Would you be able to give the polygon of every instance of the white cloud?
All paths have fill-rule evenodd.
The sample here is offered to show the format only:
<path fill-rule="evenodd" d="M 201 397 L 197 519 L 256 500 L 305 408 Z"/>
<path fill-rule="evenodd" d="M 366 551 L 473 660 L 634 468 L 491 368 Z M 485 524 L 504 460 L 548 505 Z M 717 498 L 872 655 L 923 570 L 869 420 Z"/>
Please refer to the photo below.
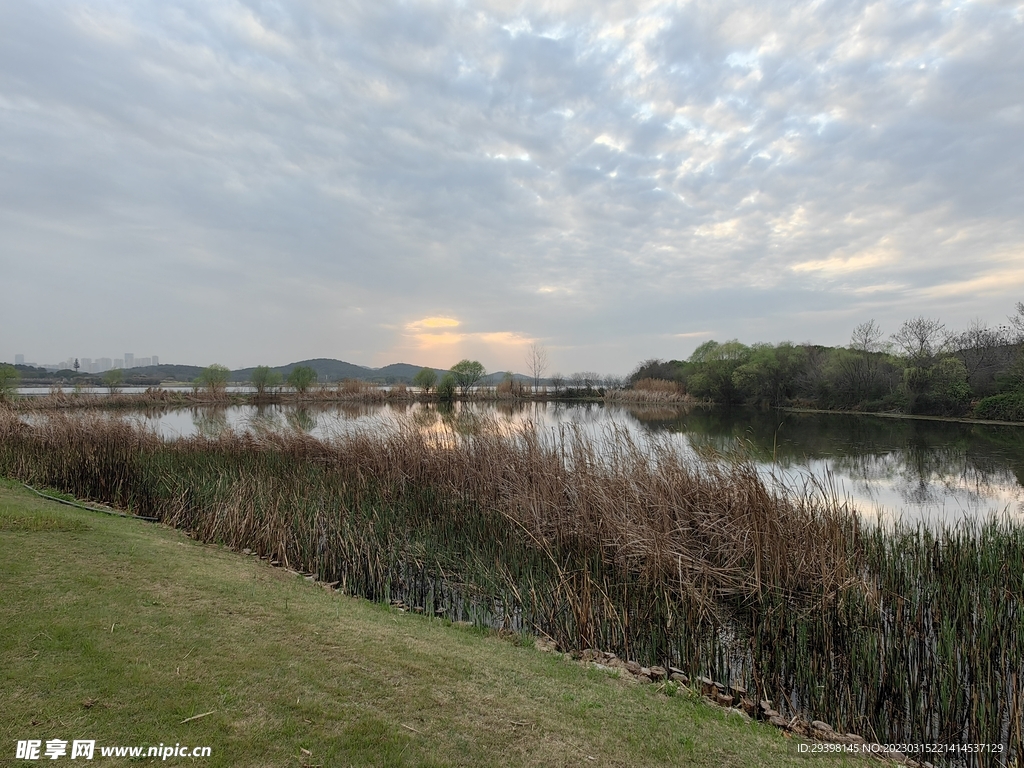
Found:
<path fill-rule="evenodd" d="M 69 0 L 48 4 L 9 3 L 0 8 L 0 263 L 11 290 L 0 311 L 0 327 L 20 329 L 0 338 L 0 358 L 98 356 L 105 350 L 162 345 L 161 358 L 249 363 L 323 355 L 385 363 L 374 355 L 423 352 L 417 337 L 510 362 L 525 339 L 549 339 L 560 369 L 629 369 L 641 357 L 685 355 L 663 347 L 666 328 L 713 327 L 724 337 L 845 342 L 852 317 L 867 309 L 881 321 L 931 313 L 954 325 L 979 314 L 997 321 L 1022 297 L 1014 259 L 1024 248 L 1019 137 L 1024 131 L 1024 30 L 1018 9 L 971 3 L 950 14 L 942 5 L 639 2 L 601 6 L 581 2 L 414 5 L 385 2 L 259 4 L 234 0 L 178 4 L 118 0 L 86 8 Z M 84 299 L 131 313 L 131 324 L 107 321 L 76 310 Z M 457 328 L 407 327 L 441 316 L 460 319 Z M 28 314 L 44 318 L 28 327 L 17 321 Z"/>

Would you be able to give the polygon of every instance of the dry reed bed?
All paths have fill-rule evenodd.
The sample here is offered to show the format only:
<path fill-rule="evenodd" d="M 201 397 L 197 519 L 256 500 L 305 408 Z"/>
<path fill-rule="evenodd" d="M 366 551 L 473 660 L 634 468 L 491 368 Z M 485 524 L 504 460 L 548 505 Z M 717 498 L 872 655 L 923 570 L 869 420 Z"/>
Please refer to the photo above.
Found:
<path fill-rule="evenodd" d="M 1020 526 L 995 521 L 975 530 L 868 529 L 833 495 L 816 488 L 795 494 L 765 481 L 750 462 L 684 456 L 666 444 L 638 445 L 623 431 L 596 441 L 580 431 L 565 431 L 556 439 L 482 420 L 470 435 L 401 423 L 392 429 L 322 441 L 297 432 L 235 433 L 168 441 L 117 418 L 57 412 L 29 427 L 12 411 L 0 412 L 0 472 L 159 518 L 207 541 L 249 548 L 372 599 L 398 598 L 454 618 L 476 617 L 549 634 L 565 647 L 597 646 L 650 662 L 669 662 L 728 681 L 739 680 L 784 710 L 803 711 L 880 740 L 1002 743 L 1005 756 L 1023 757 L 1020 720 L 1024 714 L 1024 536 Z M 988 765 L 985 758 L 967 756 L 965 764 Z"/>
<path fill-rule="evenodd" d="M 300 506 L 316 505 L 322 497 L 349 496 L 336 510 L 342 520 L 367 499 L 389 503 L 429 498 L 432 512 L 497 517 L 546 558 L 560 548 L 588 554 L 600 570 L 606 567 L 699 601 L 710 612 L 719 598 L 758 599 L 767 589 L 832 601 L 852 582 L 856 570 L 847 556 L 858 533 L 857 520 L 835 505 L 814 496 L 791 497 L 765 485 L 750 464 L 687 458 L 665 446 L 643 449 L 622 430 L 601 444 L 613 446 L 607 452 L 580 430 L 563 432 L 559 440 L 544 440 L 535 429 L 511 430 L 488 421 L 473 434 L 423 432 L 406 423 L 392 431 L 364 432 L 325 442 L 295 432 L 227 433 L 215 439 L 196 437 L 169 442 L 115 418 L 57 414 L 33 429 L 9 414 L 1 421 L 4 444 L 20 448 L 6 451 L 7 470 L 30 481 L 60 487 L 83 496 L 120 504 L 199 531 L 203 537 L 239 546 L 257 544 L 266 553 L 312 569 L 307 550 L 290 539 L 285 522 L 290 509 L 286 494 L 301 495 Z M 264 536 L 253 542 L 250 522 L 258 507 Z M 190 502 L 199 489 L 217 489 L 206 496 L 207 509 Z"/>
<path fill-rule="evenodd" d="M 636 403 L 641 404 L 650 403 L 654 404 L 665 403 L 679 404 L 685 406 L 694 406 L 702 403 L 685 392 L 682 386 L 675 382 L 659 379 L 652 379 L 648 378 L 636 381 L 630 389 L 611 389 L 606 391 L 604 399 L 609 402 Z"/>

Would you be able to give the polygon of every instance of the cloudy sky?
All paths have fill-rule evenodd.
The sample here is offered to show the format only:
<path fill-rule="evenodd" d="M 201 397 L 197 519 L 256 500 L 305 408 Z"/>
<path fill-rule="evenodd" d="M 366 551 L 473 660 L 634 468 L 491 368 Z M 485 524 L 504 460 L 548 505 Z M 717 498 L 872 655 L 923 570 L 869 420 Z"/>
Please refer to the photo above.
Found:
<path fill-rule="evenodd" d="M 525 347 L 536 341 L 548 347 L 553 369 L 626 373 L 642 358 L 684 357 L 707 338 L 846 344 L 854 326 L 873 317 L 890 333 L 908 316 L 935 316 L 956 328 L 976 317 L 998 324 L 1024 295 L 1024 3 L 962 2 L 436 2 L 374 0 L 53 2 L 0 2 L 0 360 L 159 354 L 162 362 L 241 366 L 327 356 L 374 366 L 400 361 L 446 367 L 465 356 L 479 358 L 489 370 L 524 369 Z"/>

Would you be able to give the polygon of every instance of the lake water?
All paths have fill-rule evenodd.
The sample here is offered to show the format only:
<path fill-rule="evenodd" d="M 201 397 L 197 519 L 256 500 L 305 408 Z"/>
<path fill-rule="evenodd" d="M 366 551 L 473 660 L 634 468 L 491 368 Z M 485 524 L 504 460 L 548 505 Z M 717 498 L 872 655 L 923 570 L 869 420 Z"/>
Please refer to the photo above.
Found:
<path fill-rule="evenodd" d="M 740 409 L 678 410 L 673 408 L 627 407 L 596 404 L 529 403 L 520 405 L 456 404 L 452 410 L 416 403 L 391 404 L 347 404 L 313 408 L 240 406 L 152 411 L 127 415 L 170 437 L 200 434 L 213 436 L 226 429 L 295 429 L 323 438 L 359 429 L 379 429 L 406 418 L 425 430 L 448 424 L 456 429 L 471 429 L 483 419 L 494 419 L 514 425 L 531 422 L 557 436 L 559 429 L 572 424 L 603 440 L 612 429 L 625 430 L 638 441 L 669 440 L 686 452 L 710 446 L 721 452 L 741 448 L 756 459 L 763 473 L 774 473 L 795 488 L 810 480 L 831 484 L 841 496 L 848 498 L 867 519 L 901 519 L 930 523 L 982 518 L 995 513 L 1024 520 L 1024 428 L 835 414 L 810 414 Z"/>
<path fill-rule="evenodd" d="M 68 395 L 80 393 L 89 395 L 104 396 L 109 394 L 109 390 L 105 387 L 78 387 L 63 385 L 55 386 L 23 386 L 16 389 L 17 394 L 21 396 L 32 397 L 46 396 L 58 391 Z M 140 394 L 154 388 L 169 391 L 192 392 L 193 386 L 183 383 L 177 386 L 161 385 L 153 387 L 149 386 L 120 386 L 117 390 L 118 394 Z M 252 386 L 243 384 L 238 385 L 233 384 L 225 387 L 225 391 L 233 393 L 253 393 L 257 390 Z"/>

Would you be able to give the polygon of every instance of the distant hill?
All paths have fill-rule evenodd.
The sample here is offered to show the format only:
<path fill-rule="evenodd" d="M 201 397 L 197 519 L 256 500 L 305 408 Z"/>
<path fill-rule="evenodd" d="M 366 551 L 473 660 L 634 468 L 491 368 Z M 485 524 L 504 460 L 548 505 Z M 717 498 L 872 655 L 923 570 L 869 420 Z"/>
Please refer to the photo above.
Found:
<path fill-rule="evenodd" d="M 373 369 L 334 359 L 318 358 L 299 361 L 271 368 L 285 378 L 298 366 L 307 366 L 313 368 L 317 373 L 319 382 L 336 381 L 350 378 L 368 380 Z M 245 382 L 250 380 L 255 367 L 232 370 L 230 380 L 236 382 Z"/>
<path fill-rule="evenodd" d="M 480 386 L 496 386 L 504 381 L 506 376 L 511 372 L 503 371 L 488 374 L 480 382 Z M 514 381 L 526 384 L 532 384 L 533 378 L 525 375 L 513 373 L 512 376 Z"/>
<path fill-rule="evenodd" d="M 404 363 L 395 363 L 375 370 L 375 377 L 380 377 L 384 379 L 386 383 L 395 383 L 399 382 L 410 383 L 423 367 Z M 445 372 L 439 369 L 434 369 L 439 377 Z"/>
<path fill-rule="evenodd" d="M 270 369 L 281 374 L 283 378 L 287 377 L 295 367 L 302 365 L 313 368 L 317 373 L 319 382 L 334 382 L 346 379 L 354 379 L 384 384 L 401 383 L 409 383 L 423 367 L 404 363 L 396 363 L 377 369 L 333 359 L 319 358 L 299 361 Z M 231 381 L 238 382 L 250 381 L 254 368 L 245 368 L 231 372 Z M 439 377 L 445 371 L 438 370 Z"/>
<path fill-rule="evenodd" d="M 328 358 L 318 358 L 299 361 L 271 368 L 285 379 L 296 366 L 307 365 L 315 370 L 321 383 L 335 382 L 347 379 L 354 379 L 383 384 L 409 383 L 423 367 L 405 363 L 395 363 L 377 369 Z M 160 364 L 155 366 L 137 367 L 124 370 L 124 384 L 154 384 L 164 381 L 191 383 L 201 374 L 203 366 Z M 79 378 L 99 381 L 103 374 L 76 373 L 72 370 L 49 372 L 44 369 L 18 365 L 22 379 L 44 381 Z M 254 367 L 231 371 L 229 380 L 235 383 L 250 382 Z M 480 381 L 480 386 L 496 386 L 504 380 L 507 372 L 502 371 L 489 374 Z M 512 374 L 515 381 L 528 384 L 533 382 L 531 377 L 521 374 Z M 443 369 L 434 369 L 440 379 L 447 371 Z"/>
<path fill-rule="evenodd" d="M 157 366 L 135 367 L 124 370 L 125 382 L 138 378 L 151 378 L 163 381 L 193 382 L 204 368 L 198 366 L 162 364 Z M 95 374 L 98 376 L 103 374 Z"/>
<path fill-rule="evenodd" d="M 355 379 L 384 384 L 409 383 L 423 367 L 405 363 L 395 363 L 379 368 L 371 368 L 333 359 L 318 358 L 310 360 L 304 360 L 273 368 L 285 378 L 296 366 L 303 365 L 313 368 L 317 373 L 320 382 L 333 382 L 345 379 Z M 489 374 L 479 383 L 483 386 L 495 386 L 505 379 L 506 371 Z M 249 381 L 254 368 L 246 368 L 231 372 L 231 380 L 237 382 Z M 524 383 L 532 383 L 532 378 L 521 374 L 513 374 L 515 380 Z M 446 373 L 446 369 L 434 369 L 440 378 Z"/>

